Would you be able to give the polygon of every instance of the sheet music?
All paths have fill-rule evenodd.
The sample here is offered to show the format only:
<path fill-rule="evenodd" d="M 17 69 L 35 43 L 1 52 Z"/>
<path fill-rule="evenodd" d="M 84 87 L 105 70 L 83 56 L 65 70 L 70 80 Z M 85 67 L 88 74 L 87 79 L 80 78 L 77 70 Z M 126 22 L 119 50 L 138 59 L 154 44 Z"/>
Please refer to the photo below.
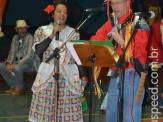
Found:
<path fill-rule="evenodd" d="M 82 65 L 82 64 L 75 50 L 73 45 L 76 44 L 84 44 L 84 41 L 83 43 L 81 42 L 69 42 L 65 44 L 67 45 L 66 46 L 70 52 L 74 59 L 78 65 Z"/>

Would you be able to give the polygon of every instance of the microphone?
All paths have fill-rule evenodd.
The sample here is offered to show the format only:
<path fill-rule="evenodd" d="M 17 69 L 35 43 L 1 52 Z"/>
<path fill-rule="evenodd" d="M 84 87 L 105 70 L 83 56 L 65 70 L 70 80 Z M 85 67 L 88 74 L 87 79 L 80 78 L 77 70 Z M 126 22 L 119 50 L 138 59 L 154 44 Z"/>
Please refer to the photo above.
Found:
<path fill-rule="evenodd" d="M 155 17 L 155 13 L 152 11 L 148 11 L 150 12 L 140 12 L 134 13 L 134 15 L 139 16 L 139 17 L 147 19 L 148 18 L 154 18 Z"/>
<path fill-rule="evenodd" d="M 106 11 L 106 6 L 101 6 L 103 7 L 94 8 L 90 8 L 85 10 L 85 12 L 102 12 Z"/>
<path fill-rule="evenodd" d="M 54 39 L 59 40 L 59 31 L 57 31 L 56 34 L 56 38 Z M 59 25 L 61 25 L 61 21 L 59 20 L 57 20 L 57 25 L 61 26 Z"/>

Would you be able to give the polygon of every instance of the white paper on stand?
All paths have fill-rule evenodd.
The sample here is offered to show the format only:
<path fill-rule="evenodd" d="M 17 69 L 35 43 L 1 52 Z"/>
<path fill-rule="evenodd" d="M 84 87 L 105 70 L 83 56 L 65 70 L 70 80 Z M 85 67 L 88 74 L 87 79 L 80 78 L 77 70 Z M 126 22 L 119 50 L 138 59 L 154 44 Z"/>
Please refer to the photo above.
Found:
<path fill-rule="evenodd" d="M 78 65 L 82 65 L 82 64 L 75 50 L 73 45 L 76 44 L 85 44 L 81 42 L 74 43 L 76 42 L 68 42 L 66 45 L 66 46 L 70 52 L 74 59 Z"/>

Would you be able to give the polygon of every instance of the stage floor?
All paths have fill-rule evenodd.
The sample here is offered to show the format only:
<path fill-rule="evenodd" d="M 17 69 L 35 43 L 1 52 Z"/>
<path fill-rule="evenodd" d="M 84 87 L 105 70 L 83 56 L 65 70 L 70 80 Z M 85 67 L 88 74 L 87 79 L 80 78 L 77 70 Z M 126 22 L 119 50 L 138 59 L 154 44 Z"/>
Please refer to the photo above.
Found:
<path fill-rule="evenodd" d="M 21 95 L 15 96 L 13 96 L 9 94 L 4 93 L 4 89 L 5 91 L 8 87 L 5 83 L 1 83 L 0 86 L 0 122 L 28 122 L 28 114 L 30 105 L 31 97 L 32 93 L 31 93 L 30 89 L 26 89 L 25 93 Z M 93 95 L 92 106 L 92 122 L 105 122 L 105 112 L 100 110 L 101 105 L 107 90 L 108 85 L 102 85 L 101 87 L 103 91 L 103 93 L 101 99 L 98 99 L 97 96 Z M 142 113 L 142 122 L 150 122 L 152 113 L 151 114 L 152 107 L 150 104 L 144 103 Z M 90 96 L 89 87 L 89 83 L 85 90 L 84 94 L 87 100 L 88 108 L 89 106 L 89 94 Z M 83 111 L 84 118 L 84 122 L 89 122 L 89 108 Z M 159 121 L 157 122 L 161 122 L 161 118 L 163 118 L 163 111 L 159 109 L 158 109 L 160 113 L 158 115 L 159 117 Z M 162 93 L 163 92 L 163 88 L 161 86 L 159 89 L 159 93 L 158 94 L 160 98 L 160 93 Z"/>

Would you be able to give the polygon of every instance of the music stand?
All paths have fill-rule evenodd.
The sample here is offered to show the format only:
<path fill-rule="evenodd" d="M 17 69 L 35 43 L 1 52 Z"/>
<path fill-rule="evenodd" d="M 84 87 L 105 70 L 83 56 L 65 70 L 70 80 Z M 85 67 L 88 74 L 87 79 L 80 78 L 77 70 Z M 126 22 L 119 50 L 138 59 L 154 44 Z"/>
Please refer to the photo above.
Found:
<path fill-rule="evenodd" d="M 92 114 L 92 88 L 94 73 L 94 66 L 101 67 L 112 67 L 116 62 L 113 57 L 110 53 L 106 46 L 100 45 L 83 44 L 74 44 L 74 50 L 75 48 L 77 55 L 78 53 L 78 56 L 81 61 L 83 66 L 91 66 L 91 78 L 90 85 L 91 83 L 90 88 L 90 99 L 89 116 L 89 122 L 91 122 Z"/>

